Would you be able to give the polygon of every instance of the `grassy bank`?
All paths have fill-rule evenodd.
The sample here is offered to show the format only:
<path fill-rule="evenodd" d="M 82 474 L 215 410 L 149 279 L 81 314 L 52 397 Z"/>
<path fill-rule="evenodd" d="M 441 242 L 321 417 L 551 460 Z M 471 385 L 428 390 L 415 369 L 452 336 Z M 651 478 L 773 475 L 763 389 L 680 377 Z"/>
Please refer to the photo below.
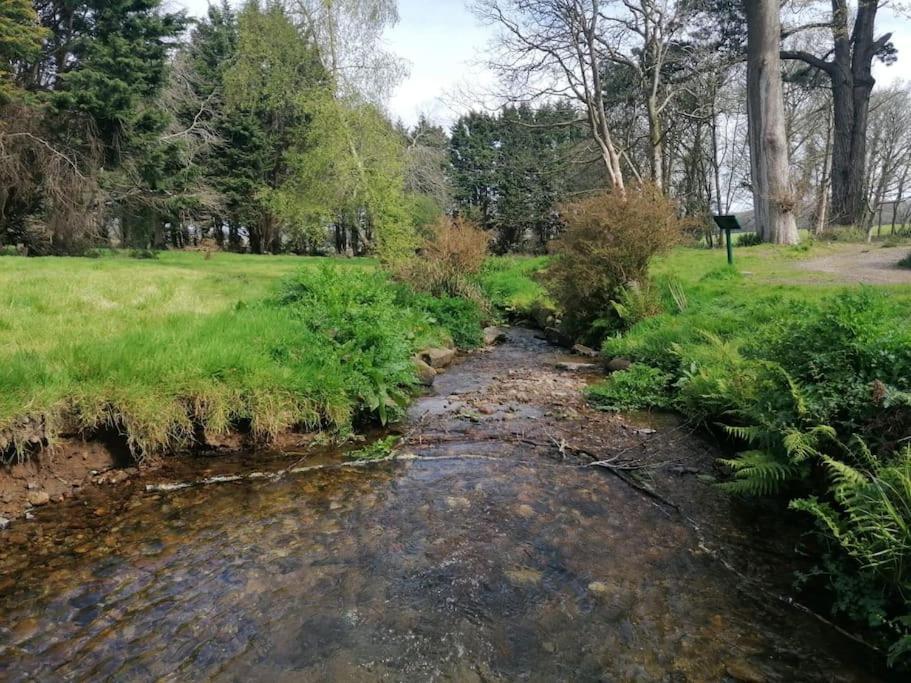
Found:
<path fill-rule="evenodd" d="M 62 433 L 87 432 L 110 427 L 123 432 L 137 456 L 181 448 L 203 434 L 221 434 L 236 428 L 248 429 L 264 441 L 284 430 L 295 428 L 348 431 L 359 418 L 390 418 L 403 404 L 415 377 L 410 358 L 421 347 L 451 343 L 449 327 L 465 329 L 463 306 L 416 294 L 392 282 L 369 261 L 243 256 L 227 254 L 163 253 L 158 259 L 138 260 L 115 255 L 98 258 L 0 258 L 0 451 L 22 453 L 35 438 L 52 440 Z"/>

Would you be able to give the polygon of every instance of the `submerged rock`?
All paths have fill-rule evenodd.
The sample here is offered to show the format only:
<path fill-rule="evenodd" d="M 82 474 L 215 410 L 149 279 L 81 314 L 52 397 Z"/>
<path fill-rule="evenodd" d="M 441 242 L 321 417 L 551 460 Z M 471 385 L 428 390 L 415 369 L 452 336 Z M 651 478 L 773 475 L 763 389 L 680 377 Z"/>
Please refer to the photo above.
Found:
<path fill-rule="evenodd" d="M 632 362 L 626 358 L 616 357 L 610 360 L 606 365 L 606 369 L 610 372 L 616 372 L 626 370 L 630 368 L 632 364 Z"/>
<path fill-rule="evenodd" d="M 491 346 L 502 343 L 508 338 L 506 334 L 502 329 L 492 326 L 491 327 L 487 327 L 483 330 L 484 344 L 487 346 Z"/>
<path fill-rule="evenodd" d="M 420 353 L 420 358 L 433 369 L 441 369 L 449 366 L 454 360 L 456 353 L 455 349 L 431 348 L 425 350 Z"/>
<path fill-rule="evenodd" d="M 437 373 L 432 367 L 419 357 L 412 358 L 412 360 L 420 383 L 425 386 L 431 386 L 433 383 Z"/>
<path fill-rule="evenodd" d="M 556 369 L 567 372 L 583 372 L 592 370 L 594 366 L 589 363 L 559 362 L 555 364 Z"/>
<path fill-rule="evenodd" d="M 595 350 L 589 347 L 582 344 L 575 344 L 571 349 L 574 354 L 593 359 L 598 358 L 600 354 Z"/>
<path fill-rule="evenodd" d="M 27 500 L 30 505 L 36 507 L 45 505 L 50 502 L 50 495 L 45 491 L 31 491 L 28 495 Z"/>

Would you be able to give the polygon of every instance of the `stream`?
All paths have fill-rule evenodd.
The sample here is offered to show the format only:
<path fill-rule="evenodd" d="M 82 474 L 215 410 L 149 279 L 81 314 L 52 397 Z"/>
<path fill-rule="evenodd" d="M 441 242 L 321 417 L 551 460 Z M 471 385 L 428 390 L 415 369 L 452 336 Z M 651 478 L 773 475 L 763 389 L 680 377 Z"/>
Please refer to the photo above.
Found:
<path fill-rule="evenodd" d="M 757 515 L 730 502 L 709 483 L 715 449 L 671 420 L 634 419 L 590 411 L 579 394 L 594 373 L 559 367 L 561 354 L 526 330 L 511 330 L 506 344 L 467 356 L 438 378 L 431 394 L 415 402 L 402 426 L 403 449 L 418 458 L 167 491 L 147 491 L 147 485 L 190 476 L 200 463 L 179 463 L 99 499 L 73 501 L 39 510 L 36 519 L 0 533 L 0 680 L 165 680 L 296 681 L 449 680 L 458 681 L 872 681 L 862 648 L 816 618 L 769 597 L 789 589 L 774 542 L 765 550 L 752 541 Z M 680 508 L 664 504 L 608 471 L 589 467 L 565 445 L 656 468 L 653 487 Z M 205 471 L 237 471 L 240 461 L 204 462 Z M 730 571 L 705 544 L 726 552 L 738 571 Z M 340 462 L 338 454 L 317 462 Z"/>

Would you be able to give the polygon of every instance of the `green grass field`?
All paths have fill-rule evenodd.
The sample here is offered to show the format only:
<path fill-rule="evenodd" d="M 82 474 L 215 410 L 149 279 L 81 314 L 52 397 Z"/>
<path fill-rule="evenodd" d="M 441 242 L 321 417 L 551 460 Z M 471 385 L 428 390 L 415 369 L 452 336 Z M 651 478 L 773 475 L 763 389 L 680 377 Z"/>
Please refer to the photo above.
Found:
<path fill-rule="evenodd" d="M 263 440 L 291 427 L 348 431 L 360 413 L 384 418 L 398 409 L 414 376 L 409 357 L 421 346 L 448 342 L 450 335 L 430 313 L 433 303 L 391 283 L 369 260 L 321 259 L 214 254 L 209 260 L 199 253 L 163 253 L 158 260 L 138 260 L 115 255 L 96 258 L 0 258 L 0 449 L 23 454 L 35 434 L 52 441 L 58 434 L 112 427 L 126 435 L 137 456 L 186 446 L 198 432 L 223 433 L 244 423 Z"/>

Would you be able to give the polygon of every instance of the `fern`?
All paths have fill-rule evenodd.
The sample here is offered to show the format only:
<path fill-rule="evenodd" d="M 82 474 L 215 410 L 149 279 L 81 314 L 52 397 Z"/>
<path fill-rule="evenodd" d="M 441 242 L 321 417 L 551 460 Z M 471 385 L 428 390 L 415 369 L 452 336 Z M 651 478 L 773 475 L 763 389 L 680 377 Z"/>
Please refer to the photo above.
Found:
<path fill-rule="evenodd" d="M 787 484 L 800 476 L 801 468 L 794 463 L 786 461 L 767 451 L 759 450 L 744 451 L 732 459 L 720 459 L 721 463 L 727 465 L 733 472 L 734 480 L 720 484 L 721 489 L 737 495 L 766 496 L 780 492 Z"/>
<path fill-rule="evenodd" d="M 791 508 L 812 514 L 844 550 L 865 568 L 878 572 L 900 593 L 911 589 L 911 448 L 896 454 L 895 462 L 877 463 L 867 472 L 825 455 L 821 456 L 832 482 L 831 494 L 836 506 L 822 504 L 813 498 L 792 501 Z M 862 454 L 856 459 L 866 462 L 867 456 Z"/>

